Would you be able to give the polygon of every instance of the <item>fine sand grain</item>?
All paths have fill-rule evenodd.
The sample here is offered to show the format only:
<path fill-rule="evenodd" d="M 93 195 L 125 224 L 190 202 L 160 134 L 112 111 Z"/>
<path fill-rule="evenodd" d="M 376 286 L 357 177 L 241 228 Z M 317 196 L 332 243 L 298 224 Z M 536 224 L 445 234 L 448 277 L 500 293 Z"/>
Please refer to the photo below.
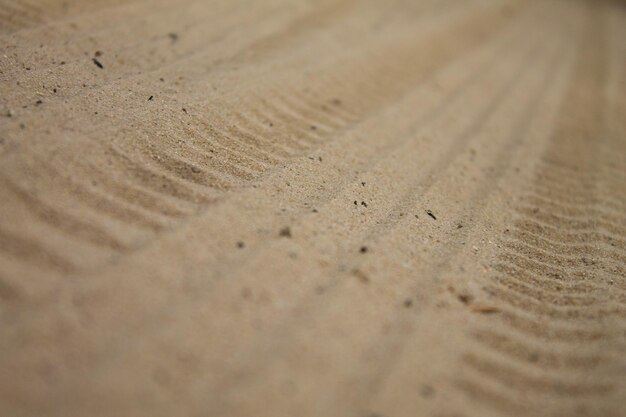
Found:
<path fill-rule="evenodd" d="M 0 416 L 375 417 L 626 416 L 626 4 L 618 1 L 412 0 L 367 1 L 211 0 L 0 0 Z"/>

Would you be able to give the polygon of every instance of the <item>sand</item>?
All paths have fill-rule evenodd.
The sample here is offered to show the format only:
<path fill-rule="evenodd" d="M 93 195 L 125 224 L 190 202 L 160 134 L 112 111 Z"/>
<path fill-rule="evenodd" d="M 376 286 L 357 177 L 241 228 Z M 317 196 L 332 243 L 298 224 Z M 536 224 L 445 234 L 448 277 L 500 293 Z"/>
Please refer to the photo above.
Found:
<path fill-rule="evenodd" d="M 626 407 L 626 7 L 617 1 L 422 0 L 418 1 L 156 0 L 152 1 L 0 0 L 0 416 L 191 416 L 292 417 L 624 416 Z"/>

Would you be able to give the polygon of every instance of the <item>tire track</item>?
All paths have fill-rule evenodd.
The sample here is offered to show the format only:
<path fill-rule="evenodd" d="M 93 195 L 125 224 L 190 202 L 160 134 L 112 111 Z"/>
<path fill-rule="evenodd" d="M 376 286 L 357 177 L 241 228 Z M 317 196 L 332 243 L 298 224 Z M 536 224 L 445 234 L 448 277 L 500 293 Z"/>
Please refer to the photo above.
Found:
<path fill-rule="evenodd" d="M 321 287 L 322 291 L 325 295 L 323 304 L 318 300 L 316 296 L 310 296 L 306 302 L 299 303 L 297 308 L 294 313 L 288 315 L 294 319 L 281 324 L 276 332 L 267 333 L 267 341 L 259 344 L 263 347 L 268 346 L 271 340 L 293 340 L 285 334 L 295 327 L 297 327 L 296 322 L 301 321 L 303 316 L 307 316 L 306 311 L 326 312 L 327 308 L 329 314 L 337 308 L 338 301 L 334 302 L 335 298 L 345 294 L 349 287 L 346 287 L 345 277 L 346 273 L 333 273 L 332 282 Z M 468 139 L 476 135 L 471 133 L 476 130 L 476 119 L 491 118 L 493 110 L 498 107 L 495 103 L 507 96 L 503 92 L 509 92 L 511 82 L 505 82 L 504 87 L 494 93 L 496 97 L 486 104 L 478 113 L 485 117 L 473 117 L 472 120 L 466 128 L 460 135 L 460 140 L 464 139 Z M 277 357 L 283 358 L 289 356 L 285 350 L 291 347 L 288 343 L 287 346 L 279 350 L 275 347 L 271 348 L 271 353 L 255 353 L 249 354 L 249 358 L 255 363 L 249 367 L 257 368 L 256 362 L 260 356 L 264 358 L 263 362 L 267 363 L 267 366 L 274 368 L 283 366 L 282 363 L 275 364 L 273 363 L 283 361 Z M 380 224 L 371 232 L 362 240 L 374 243 L 379 239 L 378 234 L 386 235 L 389 229 L 394 230 L 397 225 L 401 224 L 402 217 L 391 216 Z M 340 258 L 345 261 L 354 259 L 355 263 L 357 258 L 349 252 L 340 252 Z M 402 203 L 390 210 L 391 213 L 397 213 L 398 211 L 406 208 L 407 203 Z M 414 187 L 407 194 L 405 198 L 400 198 L 400 202 L 408 198 L 414 199 L 415 191 Z M 254 372 L 257 377 L 261 377 L 266 374 L 261 370 L 255 368 Z M 323 315 L 322 318 L 310 318 L 316 322 L 326 322 Z M 230 387 L 232 383 L 223 382 L 216 384 L 220 386 Z M 432 170 L 440 173 L 446 171 L 441 167 L 437 167 Z M 256 386 L 255 379 L 251 379 L 247 382 L 252 386 Z M 237 379 L 242 378 L 243 372 L 237 372 Z M 240 400 L 246 397 L 240 393 L 237 397 Z M 220 290 L 216 294 L 224 294 L 226 291 Z M 454 114 L 454 107 L 447 109 Z M 290 336 L 295 339 L 301 338 L 297 336 Z M 455 151 L 459 151 L 458 147 L 453 147 Z M 231 406 L 238 403 L 233 400 Z M 424 193 L 424 186 L 419 190 Z M 250 282 L 249 287 L 255 286 Z M 268 321 L 273 321 L 273 319 L 268 318 Z M 444 161 L 450 159 L 444 157 Z M 430 177 L 426 173 L 425 178 Z M 275 359 L 270 362 L 269 358 Z M 324 281 L 329 281 L 328 277 Z M 237 362 L 236 358 L 233 362 Z"/>
<path fill-rule="evenodd" d="M 624 17 L 614 3 L 477 0 L 293 3 L 277 0 L 256 3 L 191 0 L 100 4 L 91 11 L 69 0 L 82 15 L 46 16 L 37 24 L 37 11 L 60 2 L 24 3 L 25 18 L 0 37 L 9 59 L 0 62 L 0 79 L 24 85 L 1 84 L 0 95 L 29 106 L 0 118 L 0 366 L 10 378 L 0 378 L 0 403 L 16 417 L 112 414 L 159 417 L 172 415 L 404 417 L 425 416 L 620 416 L 623 410 L 626 333 L 626 241 L 624 153 Z M 104 46 L 105 71 L 76 62 L 62 68 L 53 61 L 27 72 L 25 65 L 50 59 L 49 51 L 81 53 Z M 61 80 L 67 89 L 46 95 Z M 75 33 L 76 44 L 63 45 Z"/>
<path fill-rule="evenodd" d="M 412 143 L 415 141 L 413 133 L 409 136 L 403 135 L 398 135 L 398 137 L 393 133 L 399 130 L 384 133 L 388 130 L 388 121 L 385 122 L 386 118 L 391 117 L 393 118 L 395 113 L 399 109 L 409 115 L 414 115 L 416 105 L 420 105 L 422 94 L 428 94 L 431 87 L 427 85 L 422 87 L 416 91 L 411 91 L 413 96 L 410 102 L 403 103 L 401 108 L 397 103 L 395 108 L 393 108 L 394 112 L 388 111 L 384 118 L 378 115 L 376 116 L 382 119 L 375 119 L 370 121 L 372 125 L 364 125 L 359 127 L 359 131 L 350 133 L 346 131 L 343 135 L 345 136 L 344 141 L 344 145 L 349 145 L 351 150 L 358 152 L 363 152 L 367 155 L 372 156 L 376 156 L 376 139 L 368 138 L 364 135 L 364 132 L 372 132 L 373 128 L 375 130 L 377 125 L 380 124 L 383 129 L 380 133 L 382 135 L 388 135 L 390 142 L 383 142 L 383 147 L 389 147 L 393 150 L 395 154 L 402 154 L 404 150 L 416 149 L 414 148 L 420 144 Z M 429 109 L 424 116 L 427 120 L 433 111 L 440 112 L 446 109 L 446 105 L 454 102 L 448 101 L 448 97 L 441 97 L 443 94 L 438 94 L 434 96 L 437 100 L 435 102 L 434 109 L 430 110 L 430 106 L 422 106 Z M 96 307 L 99 303 L 92 298 L 92 294 L 84 294 L 80 295 L 72 296 L 72 303 L 78 308 L 82 309 L 83 303 L 89 300 L 96 301 L 93 303 L 89 303 L 91 308 Z M 347 186 L 351 183 L 355 182 L 356 178 L 350 178 L 346 179 L 341 172 L 337 179 L 341 180 L 342 188 L 348 188 L 342 191 L 345 193 L 350 194 L 352 191 Z M 124 333 L 119 329 L 115 332 L 116 336 L 111 339 L 110 350 L 107 347 L 112 357 L 116 357 L 113 352 L 117 352 L 116 343 L 112 343 Z M 468 78 L 471 82 L 475 77 L 471 74 L 461 76 L 462 72 L 458 71 L 465 68 L 463 66 L 459 66 L 453 74 L 456 72 L 456 78 L 463 79 Z M 407 121 L 410 121 L 409 129 L 404 128 L 399 131 L 407 130 L 413 132 L 420 123 L 408 118 Z M 155 306 L 154 311 L 149 313 L 152 315 L 160 315 L 164 312 L 161 307 Z M 99 317 L 100 327 L 105 321 L 104 316 L 108 316 L 108 312 L 103 315 L 99 314 L 90 317 Z M 446 90 L 455 96 L 458 92 L 450 85 Z M 146 323 L 145 326 L 140 327 L 149 332 L 152 327 L 150 323 Z M 472 91 L 472 97 L 480 93 L 473 86 Z M 364 160 L 361 167 L 366 168 L 370 160 Z M 142 314 L 132 314 L 132 316 L 141 320 L 143 316 Z M 495 56 L 490 54 L 488 63 L 494 62 Z M 89 280 L 94 284 L 94 281 L 98 282 L 102 279 L 93 277 Z M 83 315 L 82 311 L 79 315 L 87 320 L 87 317 L 91 315 L 90 313 Z M 363 144 L 368 140 L 371 142 L 368 147 L 363 148 Z M 471 119 L 463 121 L 464 124 L 471 124 Z M 334 201 L 342 201 L 345 197 L 339 197 Z M 125 272 L 124 276 L 128 275 L 133 276 L 133 273 Z M 127 284 L 135 285 L 131 281 L 125 280 Z M 18 356 L 26 355 L 26 352 L 21 352 Z M 519 40 L 519 35 L 524 35 L 517 31 L 518 38 Z M 152 382 L 145 386 L 148 387 L 152 386 Z M 109 311 L 114 313 L 117 311 L 109 309 Z M 462 108 L 458 103 L 455 107 Z M 464 54 L 463 58 L 467 59 L 466 55 L 470 54 Z M 219 298 L 224 299 L 224 293 Z M 327 209 L 333 210 L 332 205 Z M 128 367 L 125 369 L 129 370 L 134 367 Z M 484 84 L 489 82 L 483 80 Z M 494 94 L 496 89 L 492 88 Z M 138 329 L 133 333 L 137 334 Z M 85 343 L 90 344 L 90 342 L 84 341 Z M 506 74 L 502 76 L 506 79 Z M 155 302 L 159 297 L 155 297 Z M 507 64 L 510 68 L 511 63 Z M 502 44 L 498 50 L 501 50 Z M 103 280 L 102 282 L 107 282 L 107 280 Z M 326 155 L 324 155 L 325 161 L 326 159 Z M 310 209 L 306 211 L 310 213 Z M 86 288 L 90 288 L 88 284 Z M 169 300 L 166 304 L 170 304 Z M 36 324 L 34 328 L 38 328 Z M 259 215 L 257 212 L 255 216 Z M 56 342 L 52 342 L 51 343 L 56 344 Z M 131 293 L 127 292 L 125 293 L 129 294 Z M 22 327 L 23 330 L 26 327 Z M 444 68 L 439 69 L 443 70 Z"/>
<path fill-rule="evenodd" d="M 35 211 L 57 214 L 51 216 L 34 213 L 35 217 L 59 228 L 59 233 L 73 234 L 77 238 L 94 236 L 84 242 L 101 244 L 108 241 L 111 252 L 109 256 L 130 252 L 130 247 L 140 246 L 147 237 L 143 232 L 129 232 L 137 226 L 135 209 L 123 208 L 121 203 L 104 202 L 96 196 L 127 186 L 117 181 L 112 188 L 110 179 L 103 178 L 112 169 L 134 188 L 147 188 L 153 196 L 161 195 L 178 199 L 175 212 L 195 211 L 212 201 L 220 194 L 256 180 L 281 160 L 265 150 L 261 144 L 255 146 L 240 135 L 233 134 L 232 118 L 208 109 L 208 116 L 202 116 L 195 111 L 187 118 L 185 130 L 190 132 L 190 121 L 194 133 L 185 140 L 175 139 L 153 127 L 142 122 L 137 126 L 132 125 L 134 141 L 128 141 L 129 128 L 115 135 L 114 141 L 98 140 L 91 131 L 81 132 L 73 143 L 61 150 L 52 148 L 62 158 L 69 153 L 77 155 L 88 150 L 90 155 L 103 155 L 105 159 L 93 157 L 94 162 L 99 160 L 109 165 L 105 171 L 91 169 L 89 164 L 67 161 L 81 177 L 91 181 L 91 185 L 82 186 L 76 181 L 67 183 L 46 181 L 51 191 L 42 190 L 36 200 L 22 191 L 22 196 Z M 295 106 L 290 97 L 306 97 L 296 89 L 287 87 L 290 93 L 271 94 L 272 88 L 266 90 L 269 94 L 257 102 L 253 99 L 249 107 L 271 110 L 264 116 L 280 125 L 284 137 L 297 139 L 301 144 L 300 152 L 310 151 L 347 127 L 345 123 L 337 128 L 324 124 L 325 112 L 318 112 L 321 105 L 344 107 L 343 103 L 359 101 L 371 103 L 365 108 L 356 111 L 362 119 L 400 94 L 401 90 L 448 60 L 460 49 L 486 38 L 487 32 L 474 37 L 464 37 L 460 35 L 486 22 L 503 21 L 497 9 L 461 18 L 456 32 L 431 35 L 440 38 L 438 56 L 431 62 L 424 64 L 418 62 L 420 48 L 406 42 L 385 51 L 390 41 L 379 42 L 368 50 L 359 50 L 357 56 L 361 61 L 380 54 L 389 59 L 369 68 L 360 82 L 346 83 L 347 76 L 355 64 L 339 71 L 324 69 L 327 73 L 336 75 L 329 83 L 318 84 L 318 93 L 326 91 L 324 100 L 311 100 L 308 104 Z M 80 223 L 79 219 L 64 219 L 64 208 L 59 207 L 55 196 L 59 193 L 70 195 L 74 205 L 99 211 L 97 218 L 88 225 L 82 225 L 81 230 L 94 229 L 89 235 L 67 230 Z M 4 170 L 9 176 L 34 169 L 34 165 L 24 166 L 23 159 L 44 159 L 45 147 L 56 146 L 53 141 L 43 146 L 32 145 L 24 151 L 35 155 L 5 155 L 6 162 Z M 100 242 L 95 236 L 106 236 L 104 229 L 110 227 L 111 218 L 128 222 L 130 244 L 118 242 L 112 236 Z M 393 80 L 384 91 L 369 83 L 359 90 L 359 84 L 374 77 L 380 78 L 381 74 L 389 74 Z M 153 231 L 160 231 L 164 225 L 143 217 L 138 223 L 149 224 Z M 410 71 L 398 63 L 398 57 L 406 58 L 418 71 Z M 39 184 L 15 184 L 20 190 L 31 189 Z M 109 200 L 121 201 L 124 197 L 113 194 Z M 176 124 L 182 127 L 185 122 L 177 116 Z M 341 106 L 332 97 L 342 95 Z M 5 181 L 24 182 L 25 178 L 14 180 L 7 177 Z M 248 106 L 239 106 L 242 117 Z M 121 194 L 136 195 L 135 191 L 127 190 Z M 334 58 L 332 63 L 336 68 L 339 64 Z M 252 136 L 263 137 L 257 131 Z"/>
<path fill-rule="evenodd" d="M 600 193 L 598 185 L 606 174 L 597 166 L 602 163 L 599 154 L 607 144 L 601 142 L 605 123 L 603 117 L 607 54 L 605 37 L 606 11 L 594 9 L 590 14 L 588 29 L 582 38 L 578 61 L 552 140 L 537 174 L 530 195 L 541 195 L 515 212 L 520 219 L 503 244 L 499 270 L 505 274 L 493 278 L 485 289 L 500 310 L 495 316 L 486 318 L 474 335 L 477 346 L 462 355 L 462 363 L 469 373 L 457 383 L 467 395 L 493 409 L 515 415 L 619 415 L 619 378 L 608 369 L 625 365 L 616 355 L 626 346 L 623 326 L 618 322 L 624 315 L 624 298 L 612 284 L 618 279 L 623 288 L 623 248 L 610 251 L 596 244 L 614 238 L 622 241 L 626 234 L 621 216 L 597 216 L 601 204 L 605 204 L 608 194 Z M 562 349 L 573 352 L 582 348 L 588 351 L 567 368 L 562 365 Z M 569 207 L 579 207 L 582 202 L 588 213 L 571 216 Z M 584 374 L 566 376 L 567 370 L 579 366 L 587 368 Z M 512 340 L 502 328 L 514 329 L 521 336 Z M 561 289 L 576 287 L 575 294 L 562 294 Z M 540 340 L 544 341 L 541 352 L 531 346 Z M 555 235 L 567 237 L 557 247 Z M 490 386 L 491 382 L 501 384 L 495 392 Z M 589 292 L 579 285 L 591 286 L 594 292 Z M 606 233 L 612 238 L 598 238 Z"/>

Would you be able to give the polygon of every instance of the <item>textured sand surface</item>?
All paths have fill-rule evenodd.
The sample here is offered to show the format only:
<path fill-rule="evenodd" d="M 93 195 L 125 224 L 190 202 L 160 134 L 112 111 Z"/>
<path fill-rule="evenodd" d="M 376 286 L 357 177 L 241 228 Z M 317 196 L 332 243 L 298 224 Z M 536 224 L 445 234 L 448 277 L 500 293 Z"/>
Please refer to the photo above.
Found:
<path fill-rule="evenodd" d="M 626 5 L 617 1 L 409 0 L 386 1 L 102 0 L 0 0 L 0 416 L 126 416 L 357 417 L 626 416 Z"/>

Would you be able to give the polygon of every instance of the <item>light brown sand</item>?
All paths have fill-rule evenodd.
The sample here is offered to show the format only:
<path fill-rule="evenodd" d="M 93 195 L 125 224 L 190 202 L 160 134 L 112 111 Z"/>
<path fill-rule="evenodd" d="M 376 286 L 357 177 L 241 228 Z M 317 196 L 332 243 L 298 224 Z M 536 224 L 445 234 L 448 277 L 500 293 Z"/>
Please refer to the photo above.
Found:
<path fill-rule="evenodd" d="M 0 416 L 182 416 L 301 417 L 624 416 L 626 411 L 626 9 L 620 2 L 473 0 L 371 1 L 203 0 L 107 1 L 59 0 L 0 0 Z"/>

